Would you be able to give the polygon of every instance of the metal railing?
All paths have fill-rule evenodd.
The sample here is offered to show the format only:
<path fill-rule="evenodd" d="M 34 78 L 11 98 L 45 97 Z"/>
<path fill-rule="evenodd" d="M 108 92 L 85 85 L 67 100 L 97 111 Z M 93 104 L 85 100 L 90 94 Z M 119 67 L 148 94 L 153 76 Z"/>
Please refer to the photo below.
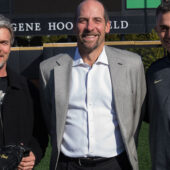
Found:
<path fill-rule="evenodd" d="M 140 47 L 156 47 L 161 45 L 161 42 L 158 40 L 154 40 L 156 41 L 109 41 L 105 42 L 105 45 L 113 46 L 126 47 L 133 47 L 131 48 Z M 12 47 L 11 51 L 27 50 L 43 50 L 43 48 L 52 47 L 76 47 L 77 45 L 77 43 L 76 42 L 73 42 L 69 43 L 44 43 L 43 46 L 33 47 Z"/>

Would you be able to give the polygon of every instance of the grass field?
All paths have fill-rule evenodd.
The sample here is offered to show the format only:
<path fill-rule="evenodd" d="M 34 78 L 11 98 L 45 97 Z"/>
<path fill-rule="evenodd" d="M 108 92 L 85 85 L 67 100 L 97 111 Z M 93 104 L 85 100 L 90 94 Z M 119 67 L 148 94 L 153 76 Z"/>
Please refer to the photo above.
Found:
<path fill-rule="evenodd" d="M 143 122 L 142 127 L 140 132 L 139 141 L 138 149 L 139 165 L 139 169 L 142 170 L 149 170 L 151 169 L 150 158 L 149 152 L 148 135 L 148 124 L 144 123 Z M 51 149 L 50 145 L 47 149 L 45 156 L 41 162 L 35 169 L 36 170 L 49 170 L 49 162 Z"/>

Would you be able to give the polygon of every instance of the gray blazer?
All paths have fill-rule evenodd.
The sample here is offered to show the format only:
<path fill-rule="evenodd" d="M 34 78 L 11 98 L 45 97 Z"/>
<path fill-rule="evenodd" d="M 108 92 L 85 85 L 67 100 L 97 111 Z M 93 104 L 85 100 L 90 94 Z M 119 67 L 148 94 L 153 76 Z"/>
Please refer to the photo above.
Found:
<path fill-rule="evenodd" d="M 106 54 L 108 58 L 109 66 L 111 77 L 112 85 L 114 93 L 115 105 L 118 120 L 123 140 L 129 159 L 134 170 L 138 170 L 138 161 L 136 147 L 136 142 L 138 134 L 138 130 L 141 123 L 140 118 L 141 120 L 141 107 L 143 103 L 146 91 L 145 79 L 143 65 L 140 56 L 131 52 L 110 47 L 105 46 Z M 42 104 L 45 118 L 51 138 L 52 148 L 50 170 L 56 170 L 62 140 L 67 112 L 69 97 L 69 90 L 72 65 L 73 58 L 67 54 L 60 54 L 44 61 L 40 65 L 40 76 L 42 100 Z"/>

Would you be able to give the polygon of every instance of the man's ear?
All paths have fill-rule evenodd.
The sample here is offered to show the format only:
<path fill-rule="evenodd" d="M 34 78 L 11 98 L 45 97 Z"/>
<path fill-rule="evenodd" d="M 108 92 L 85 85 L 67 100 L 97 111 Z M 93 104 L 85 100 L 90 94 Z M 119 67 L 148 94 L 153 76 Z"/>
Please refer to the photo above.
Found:
<path fill-rule="evenodd" d="M 105 31 L 107 33 L 111 32 L 110 31 L 110 25 L 111 27 L 110 22 L 109 20 L 106 24 Z"/>

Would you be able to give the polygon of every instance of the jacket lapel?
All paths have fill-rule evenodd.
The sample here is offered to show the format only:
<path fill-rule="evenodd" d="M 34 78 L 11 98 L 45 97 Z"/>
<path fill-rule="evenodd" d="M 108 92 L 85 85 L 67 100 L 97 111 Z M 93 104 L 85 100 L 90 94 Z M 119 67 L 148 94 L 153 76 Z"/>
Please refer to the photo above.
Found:
<path fill-rule="evenodd" d="M 67 56 L 63 56 L 57 61 L 58 65 L 54 68 L 54 80 L 55 86 L 55 102 L 56 118 L 56 122 L 57 138 L 57 142 L 58 148 L 60 151 L 60 146 L 62 139 L 62 138 L 64 131 L 64 127 L 67 113 L 69 97 L 69 90 L 71 74 L 72 63 L 72 59 L 70 56 L 66 55 Z"/>
<path fill-rule="evenodd" d="M 120 128 L 123 134 L 124 127 L 123 129 L 123 124 L 127 124 L 124 122 L 126 121 L 124 112 L 124 108 L 126 104 L 125 99 L 124 93 L 125 94 L 126 94 L 128 89 L 127 88 L 127 78 L 126 74 L 127 72 L 124 61 L 120 59 L 123 57 L 118 55 L 121 55 L 113 50 L 109 50 L 111 49 L 106 48 L 106 53 L 108 58 L 109 66 L 111 77 L 113 91 L 115 107 L 117 116 L 119 123 Z"/>

